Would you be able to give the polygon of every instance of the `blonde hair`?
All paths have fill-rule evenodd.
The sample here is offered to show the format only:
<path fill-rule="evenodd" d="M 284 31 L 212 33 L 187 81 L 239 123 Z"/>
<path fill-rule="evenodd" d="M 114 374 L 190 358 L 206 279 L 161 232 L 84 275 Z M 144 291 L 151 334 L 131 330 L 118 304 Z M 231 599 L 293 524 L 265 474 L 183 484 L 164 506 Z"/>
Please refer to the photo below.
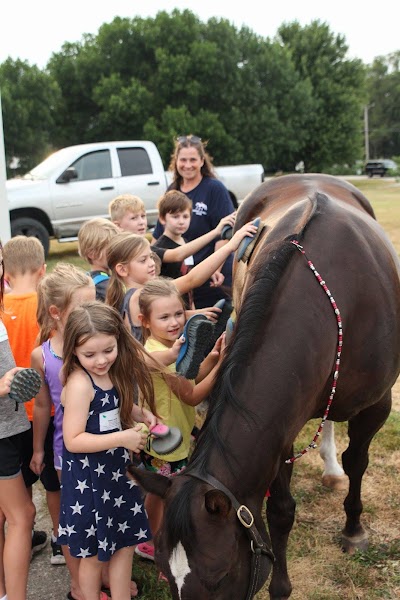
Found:
<path fill-rule="evenodd" d="M 165 193 L 158 201 L 157 206 L 160 218 L 165 218 L 166 214 L 170 213 L 173 214 L 187 210 L 192 211 L 192 203 L 190 199 L 184 193 L 177 190 L 170 190 Z"/>
<path fill-rule="evenodd" d="M 115 268 L 118 264 L 127 264 L 142 252 L 149 249 L 150 245 L 146 238 L 136 234 L 127 232 L 120 232 L 111 240 L 106 252 L 106 257 L 107 263 L 111 271 L 110 279 L 107 287 L 106 298 L 106 303 L 111 306 L 119 310 L 122 304 L 125 294 L 125 286 L 123 278 L 118 275 Z"/>
<path fill-rule="evenodd" d="M 140 343 L 136 341 L 127 329 L 120 314 L 117 310 L 98 301 L 94 301 L 83 304 L 72 311 L 69 315 L 65 330 L 63 351 L 64 361 L 62 372 L 62 378 L 65 383 L 70 374 L 81 366 L 74 350 L 95 335 L 99 333 L 115 337 L 117 341 L 118 351 L 117 357 L 109 371 L 110 378 L 118 393 L 120 401 L 120 411 L 121 423 L 125 429 L 133 425 L 132 408 L 137 396 L 136 384 L 141 392 L 141 405 L 144 400 L 152 412 L 156 414 L 153 383 L 150 371 L 145 362 L 146 352 Z"/>
<path fill-rule="evenodd" d="M 41 269 L 45 263 L 45 255 L 43 245 L 36 237 L 30 236 L 17 235 L 9 240 L 3 247 L 3 255 L 4 269 L 7 275 L 13 276 L 20 275 L 27 273 L 35 273 Z"/>
<path fill-rule="evenodd" d="M 130 194 L 122 194 L 113 199 L 109 204 L 109 211 L 110 217 L 113 222 L 120 222 L 127 212 L 135 213 L 145 212 L 145 206 L 143 201 L 137 196 Z"/>
<path fill-rule="evenodd" d="M 90 257 L 90 255 L 99 256 L 102 251 L 106 249 L 110 241 L 119 231 L 118 227 L 113 223 L 107 219 L 100 217 L 87 220 L 80 228 L 78 233 L 79 255 L 83 258 L 90 264 L 94 261 Z"/>
<path fill-rule="evenodd" d="M 53 304 L 62 314 L 69 306 L 74 292 L 80 288 L 94 286 L 93 280 L 84 270 L 72 264 L 66 263 L 58 263 L 54 270 L 43 277 L 39 283 L 38 288 L 38 297 L 37 320 L 40 327 L 39 338 L 39 345 L 48 339 L 55 328 L 55 322 L 50 314 L 49 309 Z"/>
<path fill-rule="evenodd" d="M 164 298 L 172 296 L 176 296 L 178 298 L 182 305 L 183 310 L 185 310 L 185 304 L 183 299 L 173 280 L 165 277 L 158 277 L 146 283 L 141 289 L 139 297 L 139 309 L 145 320 L 149 322 L 151 313 L 151 306 L 154 301 L 160 298 Z M 145 326 L 143 327 L 144 333 L 144 340 L 146 340 L 150 333 Z"/>

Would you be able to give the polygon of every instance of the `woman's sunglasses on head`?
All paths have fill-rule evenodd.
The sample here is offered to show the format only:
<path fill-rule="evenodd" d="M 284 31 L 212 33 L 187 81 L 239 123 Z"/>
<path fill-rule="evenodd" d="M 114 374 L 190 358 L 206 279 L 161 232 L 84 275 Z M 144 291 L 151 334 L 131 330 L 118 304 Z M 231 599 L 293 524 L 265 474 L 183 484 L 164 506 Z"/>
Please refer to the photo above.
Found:
<path fill-rule="evenodd" d="M 175 139 L 179 144 L 190 143 L 197 144 L 201 144 L 203 140 L 199 137 L 194 135 L 185 135 L 183 136 L 179 136 Z"/>

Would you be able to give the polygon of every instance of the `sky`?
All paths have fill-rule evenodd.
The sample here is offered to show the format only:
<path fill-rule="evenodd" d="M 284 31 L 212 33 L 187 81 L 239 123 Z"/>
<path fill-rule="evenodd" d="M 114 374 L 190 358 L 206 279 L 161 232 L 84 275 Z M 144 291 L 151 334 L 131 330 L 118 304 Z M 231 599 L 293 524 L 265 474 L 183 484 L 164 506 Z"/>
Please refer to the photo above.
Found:
<path fill-rule="evenodd" d="M 205 23 L 210 17 L 225 18 L 238 28 L 244 25 L 262 37 L 273 38 L 282 23 L 297 21 L 303 26 L 316 19 L 328 24 L 332 33 L 343 35 L 349 48 L 348 58 L 359 58 L 366 64 L 371 63 L 375 57 L 388 54 L 400 49 L 398 10 L 398 0 L 385 0 L 382 5 L 359 0 L 280 0 L 273 2 L 266 0 L 153 0 L 98 0 L 70 0 L 61 3 L 56 0 L 4 0 L 0 11 L 0 64 L 9 56 L 14 60 L 18 58 L 43 69 L 53 52 L 60 52 L 64 42 L 81 42 L 84 33 L 96 34 L 102 23 L 109 23 L 117 16 L 130 18 L 139 17 L 155 17 L 158 12 L 163 10 L 169 13 L 175 8 L 182 11 L 187 8 Z"/>

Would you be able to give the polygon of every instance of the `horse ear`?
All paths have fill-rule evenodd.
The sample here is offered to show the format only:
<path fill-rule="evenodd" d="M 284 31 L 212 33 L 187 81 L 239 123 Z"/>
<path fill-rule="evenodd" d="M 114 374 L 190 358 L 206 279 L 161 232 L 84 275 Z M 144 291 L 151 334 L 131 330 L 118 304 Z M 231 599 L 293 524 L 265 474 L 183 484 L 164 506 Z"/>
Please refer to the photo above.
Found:
<path fill-rule="evenodd" d="M 164 499 L 172 482 L 170 479 L 162 475 L 137 468 L 130 464 L 127 468 L 127 475 L 130 479 L 134 479 L 146 491 L 154 494 Z"/>
<path fill-rule="evenodd" d="M 207 511 L 211 514 L 219 515 L 223 517 L 227 517 L 232 505 L 230 500 L 226 494 L 221 491 L 217 490 L 209 490 L 205 495 L 205 506 Z"/>

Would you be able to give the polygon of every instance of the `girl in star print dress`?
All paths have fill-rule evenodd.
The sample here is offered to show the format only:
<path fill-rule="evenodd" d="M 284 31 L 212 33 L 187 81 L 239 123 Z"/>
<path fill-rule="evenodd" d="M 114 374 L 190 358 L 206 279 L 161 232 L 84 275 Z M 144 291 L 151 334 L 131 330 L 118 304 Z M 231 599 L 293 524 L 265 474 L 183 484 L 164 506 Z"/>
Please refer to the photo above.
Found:
<path fill-rule="evenodd" d="M 100 302 L 85 303 L 71 312 L 65 330 L 62 404 L 64 408 L 63 430 L 64 444 L 59 539 L 59 543 L 68 545 L 71 555 L 82 559 L 79 566 L 79 583 L 86 600 L 98 600 L 101 586 L 101 566 L 104 561 L 109 561 L 110 587 L 113 600 L 129 600 L 131 571 L 134 547 L 137 543 L 150 539 L 151 535 L 140 491 L 135 482 L 127 478 L 125 471 L 130 461 L 129 450 L 138 453 L 145 447 L 147 436 L 141 433 L 141 425 L 132 426 L 134 422 L 145 422 L 150 428 L 158 421 L 153 413 L 134 403 L 138 388 L 150 409 L 154 410 L 154 395 L 151 375 L 144 361 L 142 348 L 127 330 L 118 312 Z"/>

